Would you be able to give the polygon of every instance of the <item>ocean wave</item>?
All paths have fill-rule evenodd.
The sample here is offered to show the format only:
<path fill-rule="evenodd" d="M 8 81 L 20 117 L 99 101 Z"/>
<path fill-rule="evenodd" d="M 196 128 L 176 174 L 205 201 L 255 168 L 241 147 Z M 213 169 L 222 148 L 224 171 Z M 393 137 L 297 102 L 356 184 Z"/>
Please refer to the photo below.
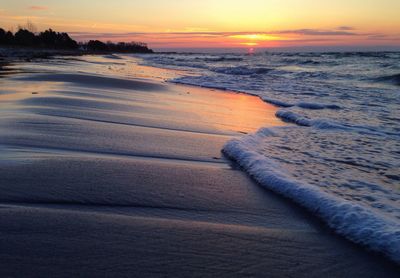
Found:
<path fill-rule="evenodd" d="M 313 103 L 307 102 L 299 102 L 295 105 L 301 108 L 315 110 L 330 109 L 334 109 L 334 110 L 342 108 L 338 105 L 334 104 Z"/>
<path fill-rule="evenodd" d="M 336 230 L 354 241 L 399 259 L 399 251 L 390 248 L 399 244 L 399 239 L 398 180 L 398 162 L 400 135 L 396 113 L 399 103 L 397 88 L 373 83 L 380 82 L 399 84 L 399 53 L 267 53 L 262 55 L 241 55 L 242 61 L 216 61 L 220 56 L 206 55 L 198 59 L 188 56 L 177 55 L 185 67 L 195 63 L 191 76 L 181 76 L 172 82 L 236 91 L 258 96 L 264 101 L 280 107 L 276 116 L 286 122 L 294 123 L 278 135 L 269 129 L 265 129 L 254 135 L 232 141 L 225 146 L 224 151 L 243 166 L 250 174 L 260 167 L 260 183 L 267 187 L 275 187 L 275 192 L 288 191 L 289 197 L 313 211 L 313 205 L 322 207 L 315 209 L 317 214 Z M 169 65 L 179 63 L 170 59 L 162 61 Z M 270 184 L 266 184 L 265 175 L 269 174 Z M 274 163 L 281 163 L 275 168 L 268 169 Z M 391 224 L 395 232 L 388 231 Z M 266 140 L 260 146 L 261 137 Z M 288 173 L 280 172 L 284 168 Z"/>
<path fill-rule="evenodd" d="M 196 59 L 202 60 L 206 62 L 236 62 L 243 61 L 243 58 L 237 57 L 226 57 L 223 56 L 219 57 L 201 57 L 203 58 L 197 57 Z"/>
<path fill-rule="evenodd" d="M 390 83 L 395 85 L 400 86 L 400 74 L 393 74 L 395 75 L 383 76 L 379 77 L 374 80 L 377 82 L 381 82 Z"/>
<path fill-rule="evenodd" d="M 284 107 L 286 108 L 296 106 L 304 109 L 317 110 L 328 109 L 337 110 L 342 108 L 339 105 L 333 104 L 314 103 L 308 102 L 304 102 L 290 103 L 266 97 L 261 97 L 263 101 L 270 103 L 279 107 Z"/>
<path fill-rule="evenodd" d="M 358 57 L 373 58 L 390 58 L 390 55 L 393 53 L 397 53 L 395 52 L 376 52 L 370 51 L 372 52 L 338 52 L 326 53 L 332 55 L 338 58 Z"/>
<path fill-rule="evenodd" d="M 295 78 L 302 80 L 311 78 L 312 79 L 330 79 L 331 76 L 330 73 L 322 71 L 302 71 L 300 72 L 295 72 L 293 73 Z"/>
<path fill-rule="evenodd" d="M 378 127 L 363 125 L 346 124 L 344 123 L 336 122 L 330 119 L 319 118 L 313 119 L 306 116 L 301 115 L 295 112 L 288 110 L 281 109 L 277 111 L 275 115 L 283 121 L 286 122 L 296 124 L 297 126 L 310 127 L 321 129 L 335 129 L 357 133 L 361 134 L 370 135 L 389 137 L 397 138 L 400 137 L 400 133 L 386 131 Z"/>
<path fill-rule="evenodd" d="M 275 115 L 279 118 L 283 120 L 284 122 L 293 123 L 300 126 L 306 126 L 308 127 L 312 125 L 312 120 L 308 118 L 294 112 L 286 110 L 278 110 Z"/>
<path fill-rule="evenodd" d="M 233 66 L 229 67 L 220 67 L 212 68 L 211 70 L 217 73 L 221 73 L 231 75 L 251 75 L 256 74 L 258 75 L 267 73 L 274 69 L 270 68 L 264 67 L 257 67 L 237 66 L 235 67 Z"/>
<path fill-rule="evenodd" d="M 284 107 L 286 108 L 294 106 L 294 104 L 279 100 L 270 98 L 264 96 L 260 98 L 265 102 L 272 104 L 279 107 Z"/>
<path fill-rule="evenodd" d="M 324 191 L 320 188 L 300 181 L 292 177 L 282 169 L 276 161 L 264 155 L 258 153 L 257 148 L 267 137 L 272 137 L 277 136 L 273 129 L 264 128 L 252 135 L 247 135 L 241 138 L 231 140 L 224 146 L 223 150 L 226 155 L 238 162 L 240 166 L 262 186 L 286 197 L 301 205 L 320 218 L 338 233 L 355 242 L 365 246 L 373 250 L 383 253 L 396 262 L 400 264 L 400 224 L 362 205 L 338 197 Z"/>
<path fill-rule="evenodd" d="M 324 118 L 320 118 L 312 119 L 306 116 L 301 115 L 295 112 L 288 110 L 282 109 L 277 111 L 275 115 L 283 121 L 285 122 L 294 124 L 298 126 L 309 127 L 322 130 L 337 130 L 344 131 L 352 133 L 373 136 L 378 136 L 387 140 L 399 140 L 400 136 L 399 132 L 394 132 L 387 130 L 380 128 L 382 127 L 376 126 L 360 125 L 338 122 L 331 119 Z"/>
<path fill-rule="evenodd" d="M 284 64 L 293 65 L 319 65 L 322 63 L 320 62 L 315 60 L 309 59 L 303 60 L 305 59 L 288 58 L 284 59 L 282 59 L 282 61 Z M 325 61 L 324 64 L 326 63 Z"/>

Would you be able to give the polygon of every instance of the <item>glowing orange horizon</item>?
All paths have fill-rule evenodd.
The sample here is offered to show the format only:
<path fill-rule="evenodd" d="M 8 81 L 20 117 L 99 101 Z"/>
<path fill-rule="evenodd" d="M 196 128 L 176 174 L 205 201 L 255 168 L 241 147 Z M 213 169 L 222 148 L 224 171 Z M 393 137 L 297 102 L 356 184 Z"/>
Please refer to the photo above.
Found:
<path fill-rule="evenodd" d="M 117 5 L 106 0 L 79 0 L 59 1 L 45 0 L 25 6 L 18 2 L 5 0 L 0 9 L 0 27 L 10 29 L 29 20 L 35 24 L 40 31 L 49 28 L 70 33 L 77 40 L 84 41 L 95 39 L 118 41 L 144 41 L 154 48 L 251 47 L 320 46 L 351 45 L 383 45 L 400 46 L 400 18 L 398 14 L 400 7 L 400 1 L 396 0 L 369 1 L 361 0 L 344 0 L 330 1 L 296 0 L 276 1 L 254 0 L 241 1 L 221 0 L 184 1 L 174 0 L 149 0 L 142 2 L 127 0 L 119 0 Z"/>

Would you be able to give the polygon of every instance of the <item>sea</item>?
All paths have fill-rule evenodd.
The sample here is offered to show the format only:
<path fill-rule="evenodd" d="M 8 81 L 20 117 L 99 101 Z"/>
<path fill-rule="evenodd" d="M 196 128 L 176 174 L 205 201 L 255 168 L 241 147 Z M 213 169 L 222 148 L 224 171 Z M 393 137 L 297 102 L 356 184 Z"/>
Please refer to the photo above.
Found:
<path fill-rule="evenodd" d="M 258 132 L 233 139 L 224 146 L 223 152 L 237 163 L 262 186 L 279 194 L 303 206 L 338 233 L 357 243 L 385 254 L 396 262 L 400 262 L 400 52 L 297 53 L 260 52 L 254 53 L 237 54 L 233 53 L 219 54 L 168 53 L 137 56 L 143 65 L 183 70 L 185 74 L 167 81 L 172 82 L 221 89 L 258 96 L 262 100 L 278 107 L 276 117 L 289 124 L 274 128 L 261 127 Z"/>

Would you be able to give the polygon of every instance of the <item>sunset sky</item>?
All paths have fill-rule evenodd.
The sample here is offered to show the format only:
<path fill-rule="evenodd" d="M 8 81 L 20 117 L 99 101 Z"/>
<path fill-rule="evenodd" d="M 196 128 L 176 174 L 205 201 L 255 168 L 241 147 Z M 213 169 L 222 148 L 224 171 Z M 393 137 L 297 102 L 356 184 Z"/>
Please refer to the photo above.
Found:
<path fill-rule="evenodd" d="M 146 41 L 153 49 L 203 48 L 294 47 L 400 47 L 400 0 L 338 0 L 334 1 L 290 0 L 149 0 L 142 1 L 130 0 L 73 0 L 63 1 L 45 0 L 39 1 L 11 0 L 0 0 L 0 27 L 15 30 L 18 24 L 23 25 L 29 20 L 36 25 L 39 31 L 49 28 L 70 33 L 74 39 L 81 41 L 93 39 L 120 41 Z"/>

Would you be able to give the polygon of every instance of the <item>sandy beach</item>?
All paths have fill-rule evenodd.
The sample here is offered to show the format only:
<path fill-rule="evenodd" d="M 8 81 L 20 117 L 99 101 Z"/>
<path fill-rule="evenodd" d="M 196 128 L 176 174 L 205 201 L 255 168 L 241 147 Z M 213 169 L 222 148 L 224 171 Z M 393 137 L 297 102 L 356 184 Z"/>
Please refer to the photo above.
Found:
<path fill-rule="evenodd" d="M 0 275 L 4 277 L 221 277 L 397 277 L 399 268 L 382 256 L 368 251 L 338 236 L 300 207 L 258 185 L 220 152 L 225 143 L 232 138 L 255 132 L 261 127 L 287 125 L 274 116 L 277 108 L 253 96 L 225 91 L 168 83 L 164 80 L 181 73 L 177 71 L 140 66 L 134 57 L 83 56 L 75 59 L 70 57 L 8 65 L 6 73 L 0 76 Z"/>

